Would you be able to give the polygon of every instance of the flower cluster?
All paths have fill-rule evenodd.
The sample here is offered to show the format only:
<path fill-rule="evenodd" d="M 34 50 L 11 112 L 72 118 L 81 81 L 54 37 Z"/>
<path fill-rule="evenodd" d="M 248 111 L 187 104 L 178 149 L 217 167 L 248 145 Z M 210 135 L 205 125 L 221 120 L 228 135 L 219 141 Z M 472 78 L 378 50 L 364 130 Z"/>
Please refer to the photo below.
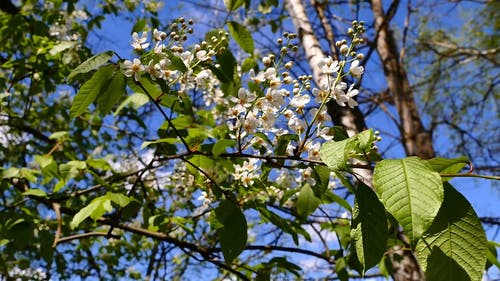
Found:
<path fill-rule="evenodd" d="M 228 131 L 225 137 L 235 141 L 234 151 L 261 156 L 234 163 L 231 177 L 239 186 L 248 189 L 258 184 L 269 182 L 266 174 L 261 173 L 262 157 L 282 156 L 289 157 L 286 162 L 294 166 L 293 161 L 304 159 L 308 161 L 320 161 L 320 149 L 323 142 L 332 140 L 331 118 L 326 109 L 326 103 L 333 99 L 339 106 L 348 106 L 352 108 L 358 105 L 355 98 L 359 93 L 354 84 L 348 85 L 344 80 L 348 76 L 359 80 L 365 70 L 361 64 L 364 55 L 354 52 L 355 45 L 363 43 L 357 36 L 363 31 L 363 24 L 355 22 L 351 33 L 351 45 L 345 39 L 336 43 L 341 55 L 338 61 L 329 56 L 322 58 L 317 66 L 326 78 L 321 80 L 328 82 L 316 88 L 311 86 L 313 78 L 310 74 L 293 77 L 290 71 L 295 63 L 289 59 L 289 53 L 297 51 L 298 47 L 294 42 L 298 35 L 286 32 L 277 42 L 280 46 L 279 54 L 270 53 L 264 56 L 258 65 L 243 73 L 239 67 L 236 73 L 237 85 L 248 83 L 248 87 L 241 86 L 232 90 L 221 90 L 220 73 L 225 70 L 213 59 L 224 52 L 228 46 L 227 38 L 228 34 L 223 31 L 217 31 L 205 41 L 186 49 L 183 45 L 192 31 L 192 22 L 180 19 L 171 26 L 171 32 L 163 32 L 156 29 L 152 32 L 152 41 L 148 40 L 148 33 L 133 33 L 131 44 L 135 51 L 143 56 L 122 62 L 122 68 L 124 75 L 138 81 L 145 78 L 167 86 L 173 92 L 195 98 L 195 94 L 201 93 L 204 101 L 203 106 L 209 110 L 217 120 L 216 124 L 225 125 Z M 263 190 L 253 194 L 259 198 L 267 194 L 279 200 L 285 191 L 299 184 L 309 183 L 313 187 L 316 181 L 313 169 L 308 166 L 285 173 L 281 172 L 277 177 L 278 185 L 270 184 Z M 207 209 L 211 203 L 208 189 L 198 198 L 202 203 L 201 209 Z M 220 171 L 204 170 L 205 176 L 217 178 Z M 253 196 L 248 195 L 245 201 Z"/>

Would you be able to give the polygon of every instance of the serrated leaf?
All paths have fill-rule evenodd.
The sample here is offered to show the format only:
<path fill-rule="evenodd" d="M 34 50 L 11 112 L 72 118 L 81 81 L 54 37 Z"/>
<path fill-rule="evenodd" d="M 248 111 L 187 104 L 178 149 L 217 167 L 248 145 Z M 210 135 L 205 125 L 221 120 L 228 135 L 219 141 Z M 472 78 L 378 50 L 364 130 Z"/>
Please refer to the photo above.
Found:
<path fill-rule="evenodd" d="M 346 148 L 349 143 L 349 138 L 344 140 L 335 142 L 327 142 L 322 145 L 320 151 L 320 156 L 322 160 L 330 169 L 335 170 L 343 170 L 346 168 L 347 160 Z"/>
<path fill-rule="evenodd" d="M 108 62 L 111 57 L 113 56 L 114 52 L 112 51 L 107 51 L 102 53 L 101 53 L 94 56 L 85 61 L 73 70 L 69 75 L 67 79 L 70 83 L 78 74 L 81 74 L 89 72 L 95 69 Z"/>
<path fill-rule="evenodd" d="M 387 220 L 383 204 L 379 201 L 375 193 L 366 185 L 360 183 L 356 192 L 356 196 L 354 206 L 352 213 L 351 236 L 354 242 L 357 257 L 363 268 L 363 272 L 378 264 L 382 257 L 385 251 L 388 237 L 387 227 Z"/>
<path fill-rule="evenodd" d="M 301 189 L 297 199 L 296 205 L 298 215 L 302 218 L 305 219 L 309 215 L 314 212 L 321 202 L 321 201 L 314 193 L 314 192 L 311 187 L 307 182 Z"/>
<path fill-rule="evenodd" d="M 236 144 L 235 140 L 223 139 L 218 141 L 213 145 L 212 149 L 212 153 L 214 156 L 218 156 L 221 154 L 226 152 L 226 148 L 231 147 L 232 147 Z"/>
<path fill-rule="evenodd" d="M 444 199 L 441 209 L 429 229 L 424 234 L 416 246 L 415 253 L 423 269 L 426 273 L 427 280 L 454 281 L 478 281 L 482 279 L 483 271 L 485 267 L 487 242 L 485 233 L 482 227 L 481 223 L 474 210 L 466 198 L 457 191 L 449 184 L 445 182 Z"/>
<path fill-rule="evenodd" d="M 426 161 L 416 157 L 409 157 L 398 160 L 384 160 L 376 164 L 374 174 L 374 186 L 377 194 L 387 210 L 395 217 L 402 226 L 413 246 L 431 224 L 438 212 L 443 200 L 443 187 L 441 178 Z"/>
<path fill-rule="evenodd" d="M 241 209 L 232 202 L 228 200 L 223 200 L 215 210 L 217 220 L 224 226 L 216 230 L 220 241 L 221 247 L 226 263 L 230 264 L 245 249 L 247 242 L 247 225 L 245 217 L 241 211 Z"/>
<path fill-rule="evenodd" d="M 236 22 L 232 21 L 231 21 L 227 23 L 229 31 L 231 35 L 241 48 L 246 52 L 250 54 L 253 54 L 254 50 L 254 42 L 251 33 L 242 25 Z"/>
<path fill-rule="evenodd" d="M 114 69 L 114 65 L 109 65 L 101 68 L 86 82 L 82 86 L 76 96 L 74 97 L 72 105 L 70 109 L 70 117 L 74 118 L 84 113 L 88 106 L 95 101 L 104 86 L 106 86 L 111 76 Z"/>
<path fill-rule="evenodd" d="M 103 115 L 107 115 L 115 104 L 120 101 L 120 99 L 125 93 L 126 79 L 120 70 L 113 72 L 111 80 L 104 90 L 98 95 L 97 100 L 97 105 L 99 110 Z"/>

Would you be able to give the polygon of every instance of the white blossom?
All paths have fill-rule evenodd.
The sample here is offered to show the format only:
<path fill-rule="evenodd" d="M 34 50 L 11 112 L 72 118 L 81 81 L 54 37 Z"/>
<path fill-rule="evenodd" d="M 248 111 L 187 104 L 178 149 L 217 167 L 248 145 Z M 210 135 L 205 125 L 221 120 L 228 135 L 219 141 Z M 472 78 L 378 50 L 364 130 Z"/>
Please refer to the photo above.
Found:
<path fill-rule="evenodd" d="M 124 71 L 124 75 L 128 77 L 132 77 L 133 76 L 136 81 L 138 81 L 142 72 L 146 69 L 145 68 L 141 63 L 140 59 L 136 58 L 132 61 L 126 59 L 123 63 L 122 70 Z"/>
<path fill-rule="evenodd" d="M 131 46 L 136 50 L 143 50 L 149 47 L 150 43 L 147 42 L 147 38 L 148 36 L 146 32 L 143 32 L 139 38 L 139 36 L 137 32 L 134 32 L 132 35 L 133 40 L 132 41 Z"/>
<path fill-rule="evenodd" d="M 330 74 L 337 73 L 337 72 L 339 69 L 339 65 L 337 60 L 333 60 L 330 56 L 327 57 L 322 59 L 318 64 L 318 66 L 322 72 L 326 74 Z"/>
<path fill-rule="evenodd" d="M 355 60 L 351 63 L 349 71 L 353 77 L 358 78 L 360 78 L 364 72 L 364 67 L 359 65 L 359 60 Z"/>

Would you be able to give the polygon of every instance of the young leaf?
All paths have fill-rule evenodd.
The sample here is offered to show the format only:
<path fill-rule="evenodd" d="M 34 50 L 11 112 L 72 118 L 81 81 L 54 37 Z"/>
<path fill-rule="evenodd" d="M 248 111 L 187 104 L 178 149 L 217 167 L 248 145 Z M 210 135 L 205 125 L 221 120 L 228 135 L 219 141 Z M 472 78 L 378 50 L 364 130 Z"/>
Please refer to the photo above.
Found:
<path fill-rule="evenodd" d="M 470 161 L 467 157 L 464 156 L 452 159 L 440 158 L 441 157 L 434 158 L 427 160 L 430 165 L 431 165 L 433 169 L 441 174 L 452 173 L 456 173 L 462 170 Z M 447 177 L 443 177 L 442 180 L 444 181 L 448 181 L 452 179 L 453 178 Z"/>
<path fill-rule="evenodd" d="M 112 74 L 114 67 L 113 65 L 109 65 L 99 69 L 90 79 L 82 85 L 78 94 L 74 97 L 72 105 L 70 109 L 70 117 L 74 118 L 84 113 L 87 108 L 98 96 L 104 86 L 106 86 Z"/>
<path fill-rule="evenodd" d="M 345 139 L 345 140 L 334 142 L 327 142 L 322 145 L 320 151 L 320 156 L 322 160 L 330 169 L 335 170 L 342 170 L 346 168 L 347 158 L 346 152 L 346 147 L 351 139 Z"/>
<path fill-rule="evenodd" d="M 108 51 L 101 53 L 94 56 L 88 59 L 81 64 L 72 71 L 67 78 L 69 82 L 72 82 L 73 78 L 74 78 L 79 74 L 81 74 L 89 72 L 95 69 L 108 62 L 111 57 L 113 56 L 114 52 L 112 51 Z"/>
<path fill-rule="evenodd" d="M 104 202 L 109 201 L 110 203 L 110 199 L 108 199 L 106 195 L 104 196 L 98 197 L 92 200 L 90 204 L 83 208 L 77 213 L 75 215 L 72 220 L 70 224 L 70 226 L 73 230 L 75 228 L 88 217 L 97 218 L 103 215 L 106 211 L 104 207 Z"/>
<path fill-rule="evenodd" d="M 443 200 L 443 186 L 439 174 L 433 170 L 427 162 L 416 157 L 409 157 L 398 160 L 384 160 L 380 162 L 375 166 L 374 177 L 374 187 L 381 201 L 385 207 L 398 221 L 402 225 L 412 244 L 416 243 L 423 233 L 431 224 L 437 214 Z"/>
<path fill-rule="evenodd" d="M 387 220 L 384 207 L 375 194 L 369 187 L 363 184 L 359 184 L 356 194 L 355 202 L 352 214 L 351 237 L 353 238 L 357 256 L 359 261 L 363 267 L 364 272 L 379 263 L 384 253 L 388 235 L 387 230 Z"/>
<path fill-rule="evenodd" d="M 217 220 L 224 226 L 217 229 L 217 232 L 220 242 L 225 261 L 229 264 L 245 249 L 247 242 L 247 225 L 245 217 L 241 211 L 241 209 L 232 202 L 227 200 L 221 202 L 219 206 L 215 210 Z"/>
<path fill-rule="evenodd" d="M 417 243 L 415 253 L 423 269 L 426 273 L 427 280 L 458 281 L 466 281 L 481 280 L 486 262 L 486 257 L 487 243 L 486 236 L 480 221 L 469 202 L 455 189 L 450 184 L 445 183 L 443 204 L 431 226 L 424 234 L 419 242 Z"/>
<path fill-rule="evenodd" d="M 229 31 L 233 38 L 244 51 L 250 54 L 253 54 L 254 50 L 254 42 L 251 33 L 242 25 L 236 22 L 232 21 L 231 20 L 228 24 Z"/>
<path fill-rule="evenodd" d="M 296 203 L 297 212 L 300 217 L 304 219 L 309 215 L 314 212 L 321 202 L 321 201 L 314 193 L 314 192 L 311 187 L 307 182 L 301 189 Z"/>

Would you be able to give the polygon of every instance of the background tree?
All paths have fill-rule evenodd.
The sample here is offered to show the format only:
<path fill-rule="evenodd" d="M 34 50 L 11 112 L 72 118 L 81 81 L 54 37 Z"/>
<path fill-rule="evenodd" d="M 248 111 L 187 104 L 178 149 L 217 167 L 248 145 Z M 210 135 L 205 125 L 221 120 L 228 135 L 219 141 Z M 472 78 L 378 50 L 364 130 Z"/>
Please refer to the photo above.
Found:
<path fill-rule="evenodd" d="M 429 50 L 439 64 L 446 60 L 441 48 L 450 42 L 431 44 L 427 37 L 434 25 L 422 25 L 417 29 L 405 25 L 401 33 L 402 45 L 397 47 L 398 32 L 392 22 L 401 9 L 398 0 L 383 8 L 380 2 L 353 2 L 349 9 L 344 8 L 345 3 L 311 1 L 310 6 L 298 1 L 275 2 L 225 1 L 224 6 L 213 7 L 224 17 L 217 28 L 227 28 L 230 34 L 216 30 L 206 33 L 205 45 L 191 36 L 193 26 L 188 19 L 180 18 L 169 24 L 156 13 L 157 5 L 153 3 L 137 4 L 130 2 L 103 5 L 98 10 L 82 7 L 83 3 L 22 3 L 19 13 L 1 13 L 3 24 L 2 39 L 7 44 L 2 56 L 2 164 L 1 255 L 3 276 L 53 277 L 58 279 L 93 276 L 108 279 L 120 276 L 131 279 L 188 277 L 200 273 L 223 279 L 228 274 L 242 279 L 292 277 L 302 273 L 293 256 L 298 254 L 318 259 L 327 277 L 345 279 L 377 264 L 385 251 L 396 245 L 406 246 L 391 238 L 385 248 L 385 234 L 396 239 L 399 225 L 389 215 L 390 231 L 386 233 L 384 206 L 402 224 L 412 243 L 407 245 L 415 252 L 432 280 L 436 264 L 449 264 L 440 251 L 429 254 L 415 236 L 415 229 L 409 228 L 385 197 L 384 170 L 401 162 L 380 162 L 372 146 L 377 137 L 370 131 L 365 131 L 364 118 L 378 111 L 395 112 L 396 137 L 407 154 L 428 158 L 434 156 L 429 129 L 424 129 L 413 95 L 429 86 L 427 78 L 412 87 L 408 74 L 421 72 L 405 70 L 419 54 L 410 52 L 410 59 L 397 53 L 407 49 L 408 30 L 421 30 L 415 42 L 426 42 L 413 50 Z M 296 83 L 299 90 L 287 99 L 307 121 L 307 132 L 303 131 L 300 119 L 280 125 L 292 128 L 292 133 L 274 132 L 268 136 L 266 127 L 254 135 L 249 128 L 263 125 L 271 117 L 264 111 L 239 115 L 240 123 L 225 124 L 228 112 L 239 103 L 246 109 L 254 107 L 247 100 L 273 100 L 267 94 L 278 82 L 286 84 L 286 77 L 312 73 L 318 87 L 326 77 L 317 66 L 328 54 L 350 65 L 341 47 L 352 45 L 335 42 L 353 37 L 343 31 L 361 14 L 367 26 L 353 26 L 368 44 L 368 49 L 353 43 L 356 51 L 366 54 L 362 61 L 369 74 L 372 53 L 379 53 L 388 87 L 370 90 L 369 77 L 362 81 L 346 75 L 346 82 L 363 86 L 358 101 L 363 106 L 353 111 L 329 101 L 329 111 L 335 124 L 345 127 L 328 130 L 336 142 L 321 148 L 321 161 L 313 159 L 319 151 L 306 141 L 319 126 L 314 125 L 319 115 L 308 115 L 312 108 L 301 108 L 311 81 L 305 76 Z M 123 8 L 140 10 L 126 17 L 138 19 L 132 30 L 138 32 L 132 40 L 137 53 L 124 62 L 128 51 L 104 52 L 82 63 L 92 55 L 86 39 L 108 14 L 120 15 Z M 438 275 L 442 278 L 473 280 L 480 276 L 485 258 L 480 228 L 474 222 L 472 243 L 477 242 L 478 263 L 468 268 L 459 263 L 455 276 Z M 484 64 L 483 70 L 495 78 L 495 44 L 487 43 L 484 51 L 456 45 L 449 58 L 457 58 L 464 53 Z M 470 211 L 457 219 L 476 219 L 464 199 L 445 183 L 443 210 L 465 209 Z M 458 118 L 443 124 L 442 112 L 424 111 L 433 117 L 429 127 L 445 124 L 458 131 L 461 142 L 477 136 L 462 127 L 470 119 Z M 424 162 L 443 175 L 454 176 L 469 160 L 459 159 Z M 297 35 L 285 35 L 279 45 L 258 46 L 259 42 L 275 42 L 265 32 L 294 29 L 287 18 L 299 26 Z M 440 241 L 437 222 L 424 233 L 425 240 Z M 304 10 L 311 28 L 297 22 L 297 8 Z M 323 249 L 301 247 L 309 239 L 321 241 Z M 495 82 L 488 88 L 478 88 L 486 99 L 494 95 Z M 304 47 L 305 63 L 300 63 L 303 52 L 287 52 L 296 49 L 296 36 Z M 259 70 L 270 69 L 275 65 L 279 75 L 266 73 L 259 79 Z M 413 158 L 403 160 L 404 165 L 428 165 Z M 471 144 L 487 151 L 492 144 L 485 141 Z M 359 182 L 349 180 L 357 179 L 369 185 L 375 184 L 378 196 Z M 458 149 L 467 149 L 467 155 L 474 160 L 470 146 L 451 144 Z M 452 215 L 442 211 L 435 221 L 452 219 Z M 496 167 L 485 153 L 483 167 Z M 437 172 L 421 171 L 416 177 L 436 176 Z M 393 273 L 382 261 L 380 265 L 381 274 Z M 467 104 L 448 99 L 453 105 L 468 110 Z M 489 2 L 482 11 L 495 19 Z M 371 181 L 373 162 L 377 162 L 378 175 Z M 327 187 L 336 182 L 344 186 L 333 191 Z M 349 216 L 354 193 L 355 198 L 352 224 Z M 151 11 L 150 17 L 144 20 L 140 9 Z M 69 82 L 79 94 L 74 97 L 72 88 L 60 86 Z M 286 65 L 291 59 L 303 72 Z M 228 35 L 240 46 L 227 45 Z M 266 51 L 257 56 L 254 44 Z M 415 11 L 408 1 L 407 17 Z M 435 96 L 447 96 L 434 86 Z M 241 87 L 250 89 L 256 96 L 240 91 Z M 371 218 L 364 208 L 369 207 L 376 215 Z M 366 226 L 371 231 L 369 244 L 366 239 Z M 333 178 L 324 164 L 337 173 Z M 259 118 L 260 125 L 250 122 L 253 117 Z M 333 242 L 328 238 L 333 232 L 338 238 Z M 470 29 L 479 30 L 485 25 L 473 25 Z M 429 202 L 426 209 L 441 206 Z M 256 25 L 254 38 L 248 33 Z M 151 33 L 155 27 L 166 32 Z M 132 61 L 136 55 L 144 64 Z M 454 85 L 460 81 L 450 81 L 444 85 Z M 366 225 L 367 221 L 377 221 L 376 225 Z M 389 178 L 398 178 L 393 170 Z M 140 40 L 145 33 L 149 40 Z"/>

